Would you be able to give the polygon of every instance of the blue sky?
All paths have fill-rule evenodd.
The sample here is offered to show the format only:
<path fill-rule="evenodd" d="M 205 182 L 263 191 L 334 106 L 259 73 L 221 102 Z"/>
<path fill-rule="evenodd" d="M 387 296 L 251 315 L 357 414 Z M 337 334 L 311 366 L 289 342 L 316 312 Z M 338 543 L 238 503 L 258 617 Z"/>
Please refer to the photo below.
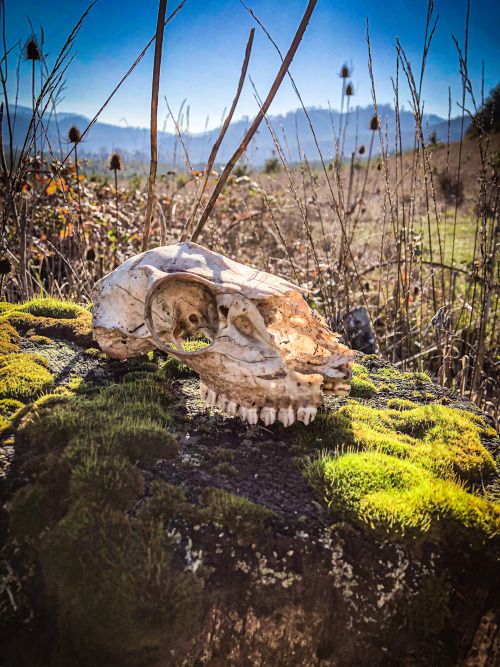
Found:
<path fill-rule="evenodd" d="M 396 55 L 394 45 L 398 36 L 415 70 L 420 72 L 427 6 L 427 0 L 387 0 L 383 3 L 372 0 L 340 2 L 318 0 L 314 14 L 290 69 L 306 106 L 340 107 L 341 82 L 337 74 L 345 61 L 352 65 L 352 79 L 356 93 L 351 103 L 363 106 L 372 103 L 367 64 L 366 19 L 369 18 L 377 98 L 378 103 L 394 102 L 391 77 L 395 75 Z M 185 97 L 190 108 L 190 130 L 196 132 L 208 128 L 219 126 L 224 109 L 231 104 L 239 77 L 248 35 L 254 21 L 238 0 L 187 0 L 185 7 L 166 28 L 161 77 L 160 128 L 167 114 L 165 94 L 175 114 Z M 68 72 L 65 95 L 59 110 L 77 112 L 91 118 L 155 32 L 157 9 L 157 0 L 98 0 L 85 21 L 76 42 L 77 55 Z M 462 97 L 457 54 L 452 34 L 463 44 L 467 3 L 463 0 L 435 0 L 435 15 L 440 15 L 428 60 L 423 90 L 426 112 L 447 116 L 449 86 L 454 100 L 453 115 L 460 113 L 455 101 Z M 43 25 L 49 66 L 88 3 L 81 0 L 5 0 L 8 43 L 24 42 L 30 33 L 27 14 L 37 31 Z M 485 60 L 485 93 L 500 81 L 500 3 L 489 0 L 471 0 L 469 68 L 478 99 L 481 95 L 481 68 Z M 153 47 L 100 116 L 103 122 L 148 127 Z M 307 4 L 306 0 L 246 0 L 283 51 L 287 50 Z M 261 97 L 265 96 L 280 66 L 279 57 L 257 26 L 249 72 Z M 298 107 L 299 103 L 289 82 L 285 81 L 271 108 L 271 114 L 285 113 Z M 253 116 L 258 109 L 248 80 L 234 118 Z M 31 97 L 31 63 L 21 62 L 20 103 L 29 105 Z M 409 108 L 407 88 L 402 86 L 399 99 Z M 10 73 L 10 91 L 15 87 L 15 66 Z M 170 13 L 179 3 L 170 0 L 166 11 Z M 170 121 L 166 129 L 174 130 Z"/>

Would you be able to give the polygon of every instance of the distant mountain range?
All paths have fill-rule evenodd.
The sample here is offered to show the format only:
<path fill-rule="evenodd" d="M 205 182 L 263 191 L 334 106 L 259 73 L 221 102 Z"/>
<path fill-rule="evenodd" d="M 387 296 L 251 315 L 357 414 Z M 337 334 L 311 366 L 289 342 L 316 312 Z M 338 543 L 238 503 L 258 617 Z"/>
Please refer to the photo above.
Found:
<path fill-rule="evenodd" d="M 124 161 L 149 161 L 149 128 L 123 127 L 96 122 L 79 147 L 79 156 L 105 159 L 113 152 L 120 152 Z M 300 151 L 306 155 L 309 161 L 316 161 L 319 157 L 308 121 L 302 108 L 284 115 L 270 116 L 269 121 L 287 157 L 291 156 L 292 161 L 299 161 L 298 136 Z M 308 113 L 325 160 L 335 155 L 332 121 L 337 135 L 340 128 L 340 112 L 316 108 L 309 108 Z M 368 128 L 374 109 L 370 106 L 351 110 L 345 136 L 344 155 L 349 156 L 355 148 L 357 132 L 357 146 L 365 145 L 368 151 L 372 133 Z M 185 144 L 194 168 L 204 164 L 220 130 L 216 129 L 200 133 L 183 134 Z M 248 149 L 244 159 L 256 168 L 262 166 L 266 160 L 272 157 L 275 146 L 269 130 L 264 120 Z M 217 164 L 224 163 L 229 159 L 243 137 L 251 122 L 247 117 L 230 124 L 217 158 Z M 159 161 L 168 164 L 174 164 L 174 156 L 178 167 L 184 165 L 184 156 L 182 147 L 173 133 L 158 132 Z M 83 132 L 90 120 L 81 115 L 64 112 L 57 116 L 63 151 L 68 151 L 70 147 L 67 140 L 68 129 L 74 124 Z M 415 127 L 413 114 L 403 109 L 400 113 L 401 137 L 403 150 L 412 148 L 414 143 Z M 32 112 L 30 108 L 18 106 L 14 134 L 14 145 L 23 145 Z M 430 113 L 424 117 L 426 131 L 430 134 L 435 132 L 437 141 L 446 142 L 448 133 L 448 121 Z M 384 128 L 387 119 L 390 151 L 395 149 L 395 111 L 388 105 L 379 105 L 378 110 Z M 450 124 L 450 142 L 460 140 L 461 118 L 453 118 Z M 48 126 L 48 133 L 53 147 L 59 147 L 56 124 L 53 117 Z M 377 131 L 374 144 L 374 155 L 379 142 Z M 4 113 L 4 138 L 7 129 Z M 343 122 L 345 128 L 346 115 L 344 111 Z"/>

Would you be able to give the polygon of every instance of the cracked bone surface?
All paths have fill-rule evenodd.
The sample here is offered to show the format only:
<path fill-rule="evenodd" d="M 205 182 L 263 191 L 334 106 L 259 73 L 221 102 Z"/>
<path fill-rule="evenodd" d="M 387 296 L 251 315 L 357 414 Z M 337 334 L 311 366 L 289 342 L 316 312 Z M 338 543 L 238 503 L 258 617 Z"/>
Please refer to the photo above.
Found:
<path fill-rule="evenodd" d="M 301 295 L 302 289 L 281 278 L 238 263 L 194 243 L 185 242 L 157 248 L 132 257 L 96 284 L 93 291 L 92 321 L 94 337 L 104 352 L 113 358 L 123 359 L 160 348 L 194 369 L 200 376 L 202 397 L 210 407 L 217 406 L 231 416 L 239 416 L 254 425 L 260 419 L 267 427 L 277 420 L 287 427 L 297 420 L 307 424 L 311 422 L 323 400 L 322 387 L 328 395 L 346 396 L 350 390 L 354 352 L 340 342 L 337 335 L 328 329 L 322 316 L 310 308 Z M 183 351 L 182 340 L 204 336 L 211 342 L 206 348 L 193 352 Z"/>

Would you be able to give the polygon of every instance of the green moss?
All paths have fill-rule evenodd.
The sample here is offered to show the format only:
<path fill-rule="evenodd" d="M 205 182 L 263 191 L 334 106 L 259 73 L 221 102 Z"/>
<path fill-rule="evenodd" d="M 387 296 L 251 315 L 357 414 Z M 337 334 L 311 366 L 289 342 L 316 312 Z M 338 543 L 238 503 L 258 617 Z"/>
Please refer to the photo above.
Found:
<path fill-rule="evenodd" d="M 67 455 L 72 464 L 71 469 L 70 497 L 75 501 L 83 497 L 89 502 L 98 505 L 102 505 L 119 510 L 124 510 L 130 507 L 143 490 L 143 479 L 138 469 L 132 466 L 127 460 L 120 456 L 101 456 L 96 445 L 92 444 L 79 449 L 70 447 Z"/>
<path fill-rule="evenodd" d="M 37 481 L 17 491 L 10 505 L 9 516 L 11 531 L 21 539 L 28 539 L 36 552 L 47 591 L 54 599 L 59 625 L 71 644 L 96 655 L 93 664 L 108 664 L 107 658 L 121 656 L 124 665 L 131 654 L 139 657 L 147 649 L 169 650 L 197 618 L 202 587 L 201 578 L 173 567 L 177 540 L 166 533 L 162 523 L 171 518 L 179 503 L 189 509 L 180 488 L 175 495 L 169 485 L 154 485 L 152 501 L 132 519 L 123 512 L 132 509 L 143 491 L 143 477 L 134 462 L 148 464 L 160 458 L 169 458 L 177 453 L 177 444 L 167 428 L 171 418 L 165 408 L 173 397 L 170 387 L 152 376 L 106 387 L 91 395 L 46 395 L 19 411 L 19 433 L 31 443 L 32 451 L 24 473 Z"/>
<path fill-rule="evenodd" d="M 404 538 L 438 540 L 444 537 L 467 542 L 477 549 L 483 548 L 485 543 L 490 551 L 500 554 L 500 507 L 466 492 L 461 486 L 450 480 L 441 479 L 409 460 L 404 460 L 376 451 L 333 456 L 327 455 L 310 462 L 306 468 L 305 475 L 318 496 L 325 499 L 333 509 L 358 524 L 363 524 L 380 534 L 396 539 Z"/>
<path fill-rule="evenodd" d="M 65 318 L 61 317 L 54 317 L 36 316 L 28 312 L 24 312 L 17 309 L 9 311 L 0 317 L 0 326 L 4 324 L 9 324 L 18 332 L 22 334 L 33 335 L 42 335 L 51 338 L 66 340 L 73 342 L 83 347 L 88 348 L 92 343 L 91 313 L 81 308 L 81 313 L 75 316 Z"/>
<path fill-rule="evenodd" d="M 170 459 L 176 456 L 178 448 L 175 438 L 166 428 L 172 419 L 161 405 L 172 401 L 173 396 L 168 385 L 155 378 L 111 386 L 94 395 L 57 396 L 49 405 L 38 405 L 25 419 L 19 429 L 39 451 L 48 451 L 74 445 L 78 447 L 94 443 L 108 453 L 125 456 L 133 463 L 138 461 L 146 466 L 161 458 Z M 47 432 L 52 436 L 47 438 Z"/>
<path fill-rule="evenodd" d="M 395 398 L 388 401 L 387 406 L 389 409 L 402 410 L 410 410 L 419 406 L 415 403 L 405 399 Z"/>
<path fill-rule="evenodd" d="M 13 399 L 2 399 L 0 402 L 0 415 L 7 418 L 14 414 L 18 410 L 24 407 L 24 405 L 21 401 Z"/>
<path fill-rule="evenodd" d="M 35 484 L 23 487 L 17 491 L 12 500 L 9 513 L 9 521 L 12 532 L 20 538 L 28 537 L 35 540 L 41 533 L 61 519 L 67 511 L 69 506 L 69 488 L 71 472 L 69 462 L 51 454 L 42 461 L 35 461 L 31 463 L 31 467 L 38 475 L 39 479 Z"/>
<path fill-rule="evenodd" d="M 408 372 L 401 374 L 401 378 L 407 380 L 413 381 L 415 384 L 422 385 L 426 383 L 432 383 L 432 379 L 425 373 L 421 372 Z"/>
<path fill-rule="evenodd" d="M 83 354 L 89 357 L 91 357 L 100 360 L 106 360 L 108 359 L 107 355 L 100 350 L 96 348 L 88 348 L 83 351 Z"/>
<path fill-rule="evenodd" d="M 221 462 L 229 462 L 234 460 L 234 450 L 227 448 L 218 448 L 214 453 L 215 458 Z"/>
<path fill-rule="evenodd" d="M 366 367 L 354 361 L 352 369 L 354 377 L 355 376 L 367 376 L 369 375 L 368 371 Z"/>
<path fill-rule="evenodd" d="M 409 601 L 407 611 L 407 616 L 411 626 L 414 630 L 425 637 L 436 635 L 443 631 L 447 621 L 451 616 L 449 601 L 451 587 L 444 577 L 426 576 L 423 580 L 417 593 Z"/>
<path fill-rule="evenodd" d="M 274 512 L 262 505 L 254 503 L 245 498 L 220 489 L 210 487 L 205 489 L 202 494 L 202 502 L 207 508 L 207 517 L 211 520 L 222 525 L 232 532 L 245 547 L 253 543 L 258 543 L 264 533 L 266 520 L 274 516 Z"/>
<path fill-rule="evenodd" d="M 37 355 L 19 353 L 0 356 L 0 398 L 7 398 L 19 400 L 26 402 L 30 401 L 50 390 L 54 383 L 52 374 L 46 368 L 47 363 L 46 359 Z"/>
<path fill-rule="evenodd" d="M 304 474 L 320 499 L 325 500 L 339 513 L 343 513 L 356 524 L 363 525 L 397 540 L 409 535 L 414 539 L 419 535 L 439 540 L 444 534 L 474 543 L 477 547 L 484 542 L 494 546 L 500 532 L 500 508 L 474 495 L 465 488 L 476 483 L 479 490 L 495 469 L 492 457 L 481 443 L 480 436 L 490 434 L 484 422 L 474 415 L 440 405 L 417 405 L 404 399 L 390 399 L 387 409 L 378 409 L 352 401 L 334 413 L 318 415 L 314 423 L 306 428 L 301 425 L 292 426 L 295 441 L 294 452 L 302 452 L 321 449 L 329 453 L 306 461 Z"/>
<path fill-rule="evenodd" d="M 40 345 L 46 345 L 52 343 L 51 339 L 45 336 L 35 335 L 30 335 L 32 336 L 28 336 L 28 340 L 33 343 Z"/>
<path fill-rule="evenodd" d="M 172 519 L 176 513 L 180 511 L 185 505 L 185 495 L 183 491 L 180 487 L 161 481 L 155 481 L 152 487 L 152 497 L 148 502 L 141 510 L 141 516 L 144 517 L 157 520 L 166 523 Z"/>
<path fill-rule="evenodd" d="M 11 326 L 5 322 L 0 325 L 0 355 L 9 354 L 18 351 L 18 347 L 15 343 L 19 338 L 17 331 Z"/>
<path fill-rule="evenodd" d="M 88 312 L 88 310 L 76 304 L 54 298 L 37 297 L 28 302 L 21 304 L 14 304 L 12 308 L 9 308 L 7 312 L 14 312 L 27 313 L 37 317 L 47 317 L 57 319 L 74 319 L 83 314 Z"/>
<path fill-rule="evenodd" d="M 377 390 L 374 384 L 368 379 L 364 379 L 364 377 L 353 377 L 351 383 L 351 389 L 350 396 L 357 398 L 369 398 L 375 394 Z"/>
<path fill-rule="evenodd" d="M 170 356 L 169 356 L 162 367 L 162 372 L 165 377 L 169 378 L 173 378 L 196 377 L 197 375 L 190 367 Z M 209 343 L 203 340 L 199 340 L 195 341 L 183 341 L 182 346 L 185 351 L 196 351 L 207 347 Z"/>
<path fill-rule="evenodd" d="M 404 410 L 382 410 L 353 402 L 334 413 L 318 415 L 315 421 L 306 429 L 296 426 L 294 431 L 296 442 L 302 449 L 314 448 L 369 450 L 376 450 L 411 460 L 443 477 L 459 476 L 464 481 L 478 483 L 494 471 L 494 464 L 491 456 L 482 446 L 479 435 L 486 430 L 475 422 L 469 414 L 439 405 L 424 405 Z"/>
<path fill-rule="evenodd" d="M 120 656 L 128 664 L 130 654 L 135 655 L 146 649 L 158 648 L 164 652 L 189 633 L 198 616 L 202 586 L 202 581 L 190 573 L 177 570 L 173 563 L 176 546 L 175 537 L 169 537 L 159 522 L 132 521 L 119 512 L 108 508 L 103 511 L 100 507 L 78 504 L 44 537 L 39 549 L 40 560 L 47 590 L 56 600 L 60 625 L 80 648 L 96 652 L 98 664 L 107 664 L 106 655 Z"/>
<path fill-rule="evenodd" d="M 212 468 L 211 471 L 213 474 L 217 474 L 225 476 L 237 476 L 238 472 L 237 468 L 226 461 L 219 463 Z"/>

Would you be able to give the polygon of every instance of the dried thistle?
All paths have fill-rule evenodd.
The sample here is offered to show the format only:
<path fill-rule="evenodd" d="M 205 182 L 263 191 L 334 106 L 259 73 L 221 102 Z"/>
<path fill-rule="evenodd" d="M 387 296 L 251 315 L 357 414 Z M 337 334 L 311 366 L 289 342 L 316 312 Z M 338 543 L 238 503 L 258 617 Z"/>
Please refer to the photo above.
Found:
<path fill-rule="evenodd" d="M 366 148 L 364 144 L 359 147 L 358 152 L 361 156 L 362 155 L 366 152 Z"/>
<path fill-rule="evenodd" d="M 81 140 L 81 134 L 79 130 L 76 126 L 73 125 L 69 130 L 68 133 L 68 139 L 70 143 L 78 144 Z"/>
<path fill-rule="evenodd" d="M 355 93 L 354 92 L 353 84 L 350 82 L 346 87 L 346 88 L 345 92 L 346 96 L 351 96 Z"/>
<path fill-rule="evenodd" d="M 370 121 L 369 128 L 372 131 L 376 131 L 380 129 L 380 122 L 378 117 L 375 113 L 371 119 Z"/>
<path fill-rule="evenodd" d="M 109 165 L 109 169 L 114 171 L 121 170 L 123 169 L 122 160 L 120 154 L 116 153 L 114 153 L 110 158 Z"/>
<path fill-rule="evenodd" d="M 23 54 L 26 60 L 34 61 L 38 61 L 42 60 L 42 53 L 40 48 L 38 44 L 38 41 L 35 35 L 33 35 L 28 38 L 23 48 Z"/>
<path fill-rule="evenodd" d="M 342 67 L 340 73 L 340 77 L 344 79 L 345 79 L 349 78 L 350 75 L 350 71 L 348 65 L 345 63 Z"/>

